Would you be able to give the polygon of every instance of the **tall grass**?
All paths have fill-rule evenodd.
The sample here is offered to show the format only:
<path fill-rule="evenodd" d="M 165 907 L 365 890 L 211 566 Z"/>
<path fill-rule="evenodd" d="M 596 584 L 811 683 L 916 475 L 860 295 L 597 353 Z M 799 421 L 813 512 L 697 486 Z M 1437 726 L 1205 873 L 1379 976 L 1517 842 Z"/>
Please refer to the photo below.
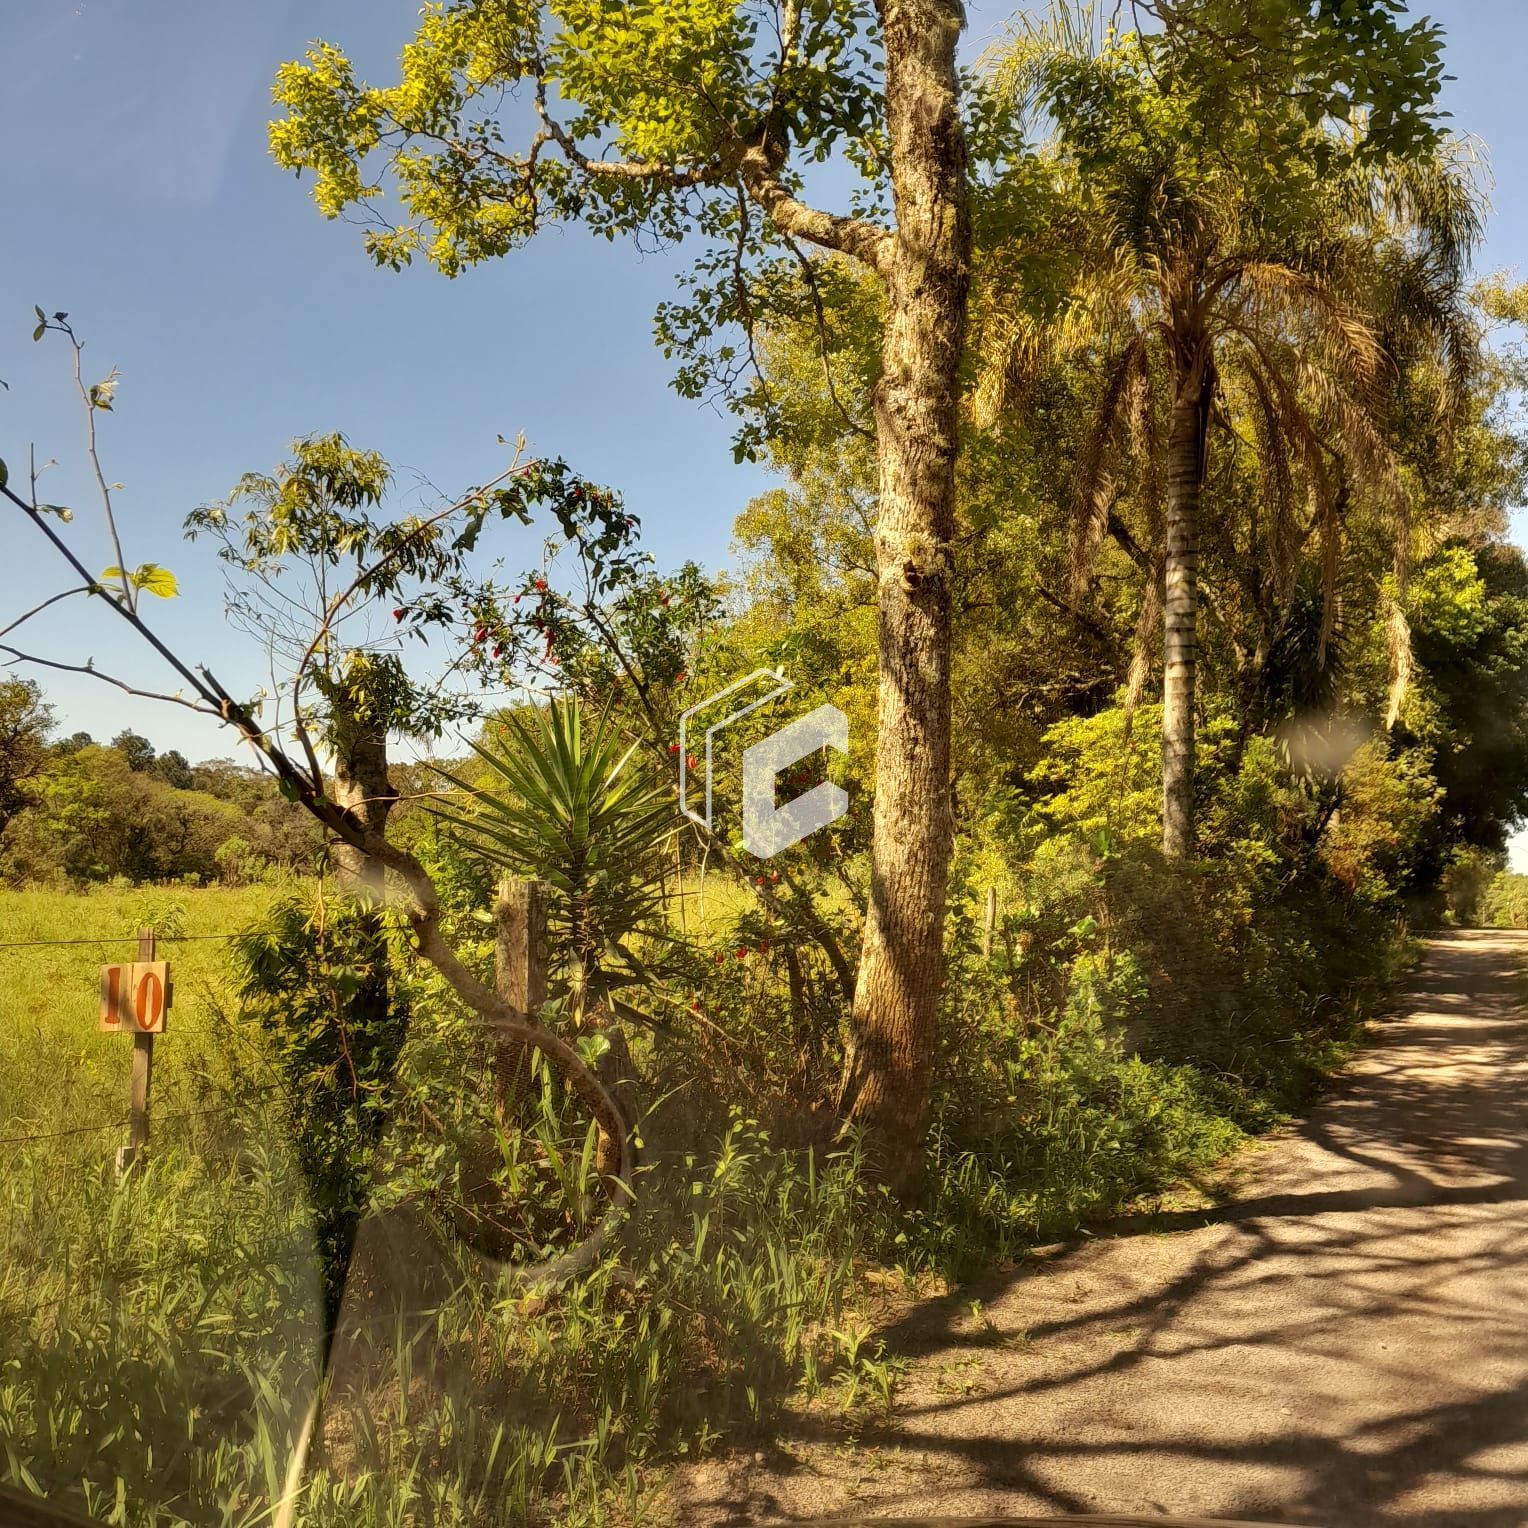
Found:
<path fill-rule="evenodd" d="M 163 939 L 158 955 L 171 961 L 175 992 L 166 1035 L 155 1047 L 154 1112 L 159 1119 L 216 1104 L 238 1089 L 230 1086 L 240 1069 L 257 1063 L 254 1055 L 232 1056 L 209 992 L 224 985 L 224 942 L 204 936 L 234 932 L 258 917 L 272 895 L 267 888 L 102 888 L 87 893 L 0 890 L 0 1136 L 97 1129 L 96 1147 L 108 1158 L 128 1110 L 132 1044 L 128 1037 L 98 1033 L 99 965 L 135 959 L 137 928 L 153 925 Z M 89 940 L 65 945 L 30 941 Z"/>
<path fill-rule="evenodd" d="M 775 1150 L 752 1123 L 739 1117 L 709 1149 L 654 1169 L 626 1244 L 578 1283 L 541 1297 L 487 1279 L 465 1258 L 452 1293 L 421 1320 L 404 1312 L 367 1330 L 370 1350 L 329 1404 L 328 1467 L 309 1474 L 301 1520 L 321 1524 L 428 1522 L 513 1524 L 548 1519 L 574 1524 L 639 1519 L 663 1460 L 707 1449 L 721 1435 L 767 1428 L 804 1381 L 810 1385 L 834 1365 L 834 1329 L 854 1289 L 865 1220 L 865 1195 L 855 1163 L 847 1154 L 825 1161 Z"/>
<path fill-rule="evenodd" d="M 696 965 L 720 1018 L 738 1013 L 722 1056 L 672 1036 L 637 1059 L 662 1084 L 639 1215 L 589 1276 L 558 1291 L 526 1290 L 479 1255 L 538 1257 L 569 1238 L 601 1194 L 587 1122 L 568 1117 L 549 1080 L 518 1130 L 496 1118 L 482 1040 L 429 973 L 399 965 L 414 1016 L 370 1193 L 374 1225 L 403 1215 L 425 1231 L 437 1274 L 424 1301 L 384 1261 L 356 1265 L 369 1319 L 341 1325 L 348 1363 L 331 1377 L 296 1503 L 296 1522 L 322 1528 L 641 1522 L 668 1463 L 775 1425 L 782 1409 L 819 1395 L 842 1407 L 890 1407 L 900 1371 L 863 1315 L 875 1265 L 955 1279 L 1214 1166 L 1248 1131 L 1274 1119 L 1352 1036 L 1357 998 L 1318 1011 L 1311 996 L 1340 971 L 1372 987 L 1401 941 L 1374 941 L 1363 963 L 1339 959 L 1254 992 L 1232 988 L 1221 923 L 1206 920 L 1191 958 L 1227 1001 L 1198 1022 L 1214 1065 L 1127 1046 L 1131 1023 L 1183 986 L 1147 980 L 1152 945 L 1134 932 L 1125 948 L 1076 902 L 1097 892 L 1091 870 L 1065 902 L 1025 909 L 990 957 L 957 925 L 925 1199 L 906 1213 L 868 1187 L 850 1146 L 786 1149 L 760 1124 L 791 1066 L 758 1061 L 797 1043 L 765 953 Z M 323 1363 L 321 1259 L 295 1142 L 305 1125 L 256 1022 L 229 1000 L 221 943 L 166 943 L 178 984 L 170 1031 L 159 1047 L 149 1169 L 119 1183 L 109 1166 L 127 1096 L 127 1043 L 95 1032 L 96 964 L 131 954 L 131 943 L 7 953 L 3 1099 L 14 1164 L 0 1191 L 0 1481 L 71 1500 L 111 1523 L 261 1528 L 271 1522 Z M 168 933 L 227 932 L 260 915 L 267 891 L 0 897 L 9 937 L 66 937 L 156 923 Z M 1253 953 L 1272 963 L 1288 943 L 1281 931 Z M 483 1236 L 485 1203 L 503 1207 Z"/>
<path fill-rule="evenodd" d="M 118 1182 L 111 1161 L 127 1099 L 129 1043 L 96 1031 L 97 964 L 133 955 L 127 941 L 8 952 L 5 1105 L 12 1166 L 0 1191 L 0 1481 L 64 1499 L 113 1524 L 257 1527 L 271 1521 L 322 1364 L 320 1258 L 285 1101 L 256 1034 L 229 1003 L 221 943 L 165 940 L 177 982 L 169 1032 L 158 1044 L 148 1169 Z M 657 1460 L 707 1448 L 723 1429 L 765 1427 L 799 1384 L 833 1367 L 833 1330 L 852 1290 L 866 1222 L 864 1192 L 852 1157 L 784 1153 L 739 1114 L 713 1138 L 650 1168 L 642 1216 L 587 1280 L 539 1299 L 491 1277 L 437 1215 L 452 1287 L 436 1306 L 361 1332 L 371 1348 L 327 1399 L 325 1428 L 303 1483 L 297 1521 L 324 1524 L 592 1522 L 641 1512 Z M 399 1114 L 375 1188 L 379 1214 L 400 1202 L 430 1216 L 449 1195 L 454 1164 L 426 1151 L 411 1102 L 465 1100 L 471 1051 L 457 1014 L 427 1005 L 404 1063 Z M 229 932 L 259 915 L 268 892 L 0 895 L 10 938 L 78 938 L 155 924 L 166 935 Z M 522 1192 L 563 1203 L 597 1196 L 589 1155 L 572 1150 L 558 1173 L 523 1179 Z"/>

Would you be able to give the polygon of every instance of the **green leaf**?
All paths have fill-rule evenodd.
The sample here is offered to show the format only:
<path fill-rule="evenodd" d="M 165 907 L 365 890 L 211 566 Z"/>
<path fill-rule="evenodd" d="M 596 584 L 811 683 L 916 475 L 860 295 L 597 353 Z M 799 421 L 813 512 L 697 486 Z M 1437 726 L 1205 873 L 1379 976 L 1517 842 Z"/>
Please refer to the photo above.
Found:
<path fill-rule="evenodd" d="M 8 468 L 3 459 L 0 459 L 0 489 L 5 488 L 8 484 Z"/>
<path fill-rule="evenodd" d="M 33 333 L 33 339 L 34 343 L 40 341 L 46 331 L 47 326 L 45 320 L 37 325 Z"/>

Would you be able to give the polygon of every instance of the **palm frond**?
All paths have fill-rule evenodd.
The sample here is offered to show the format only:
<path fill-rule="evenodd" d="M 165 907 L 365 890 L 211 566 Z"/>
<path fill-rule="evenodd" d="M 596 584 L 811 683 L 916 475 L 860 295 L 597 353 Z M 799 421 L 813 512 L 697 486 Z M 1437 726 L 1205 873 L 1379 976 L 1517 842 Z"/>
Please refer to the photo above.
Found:
<path fill-rule="evenodd" d="M 580 1014 L 613 1002 L 616 992 L 629 994 L 653 986 L 654 965 L 643 952 L 670 945 L 664 921 L 662 851 L 679 827 L 672 796 L 641 766 L 636 745 L 620 736 L 608 710 L 589 720 L 575 700 L 559 698 L 543 709 L 502 717 L 497 738 L 470 744 L 484 770 L 475 780 L 445 769 L 437 770 L 460 793 L 460 804 L 432 810 L 469 852 L 512 874 L 540 881 L 549 888 L 548 930 L 557 959 L 552 994 L 571 998 Z"/>

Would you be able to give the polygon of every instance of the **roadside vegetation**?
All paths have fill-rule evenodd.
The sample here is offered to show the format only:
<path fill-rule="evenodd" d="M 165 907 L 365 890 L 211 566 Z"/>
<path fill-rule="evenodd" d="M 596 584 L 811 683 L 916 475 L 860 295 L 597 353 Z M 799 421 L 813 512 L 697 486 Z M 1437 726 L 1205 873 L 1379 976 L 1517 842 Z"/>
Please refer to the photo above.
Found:
<path fill-rule="evenodd" d="M 459 266 L 507 254 L 550 220 L 691 241 L 697 275 L 657 324 L 684 393 L 723 402 L 779 483 L 738 515 L 736 568 L 657 567 L 618 492 L 517 441 L 499 475 L 427 510 L 401 505 L 383 452 L 319 432 L 190 513 L 177 566 L 221 569 L 232 625 L 263 649 L 278 693 L 243 703 L 185 654 L 181 702 L 222 717 L 246 760 L 193 763 L 137 734 L 62 736 L 37 680 L 0 680 L 0 1096 L 9 1153 L 0 1298 L 0 1479 L 125 1525 L 622 1523 L 656 1519 L 674 1461 L 764 1440 L 785 1407 L 815 1407 L 853 1426 L 894 1406 L 901 1364 L 876 1333 L 888 1310 L 1133 1207 L 1208 1188 L 1229 1152 L 1306 1104 L 1439 923 L 1528 924 L 1525 878 L 1505 873 L 1506 840 L 1528 812 L 1528 566 L 1506 532 L 1525 485 L 1523 287 L 1473 269 L 1486 213 L 1478 151 L 1436 118 L 1441 35 L 1376 3 L 1341 25 L 1285 0 L 1155 5 L 1161 31 L 1125 34 L 1080 10 L 1020 23 L 966 81 L 955 75 L 956 6 L 921 0 L 861 54 L 854 6 L 723 8 L 715 27 L 674 7 L 532 15 L 473 1 L 424 13 L 397 85 L 368 87 L 332 45 L 281 68 L 271 150 L 332 217 L 390 183 L 403 215 L 367 240 L 377 263 Z M 158 1054 L 148 1163 L 118 1180 L 111 1159 L 127 1106 L 127 1042 L 95 1032 L 96 971 L 148 924 L 175 965 L 176 1003 Z M 780 799 L 832 780 L 850 794 L 843 817 L 768 861 L 743 849 L 740 751 L 819 704 L 845 712 L 851 745 L 793 765 Z M 709 826 L 677 811 L 680 715 L 757 668 L 788 671 L 795 689 L 719 738 Z M 552 58 L 569 111 L 521 158 L 484 149 L 478 95 L 527 83 Z M 58 594 L 106 601 L 140 639 L 175 576 L 128 560 Z M 867 201 L 839 217 L 797 201 L 799 163 L 838 156 L 864 175 Z M 534 991 L 498 947 L 512 898 L 545 914 Z M 6 506 L 70 558 L 69 520 L 11 487 Z M 38 342 L 83 348 L 66 312 L 36 310 Z M 21 611 L 0 646 L 20 666 L 29 654 Z M 112 412 L 107 384 L 81 387 L 88 418 Z"/>

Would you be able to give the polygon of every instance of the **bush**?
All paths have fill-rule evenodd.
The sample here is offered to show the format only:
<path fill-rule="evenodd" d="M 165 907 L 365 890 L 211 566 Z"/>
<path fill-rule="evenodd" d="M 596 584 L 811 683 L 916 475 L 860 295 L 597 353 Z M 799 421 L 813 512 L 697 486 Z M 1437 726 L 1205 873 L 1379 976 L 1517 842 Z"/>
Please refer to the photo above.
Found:
<path fill-rule="evenodd" d="M 250 1027 L 283 1083 L 282 1120 L 305 1178 L 314 1216 L 329 1313 L 337 1309 L 356 1227 L 369 1195 L 375 1149 L 388 1113 L 408 1016 L 408 1004 L 397 993 L 379 1015 L 369 1015 L 356 996 L 375 982 L 388 957 L 373 911 L 347 898 L 328 898 L 322 887 L 290 892 L 272 904 L 257 926 L 237 939 L 233 953 L 242 1024 Z"/>

